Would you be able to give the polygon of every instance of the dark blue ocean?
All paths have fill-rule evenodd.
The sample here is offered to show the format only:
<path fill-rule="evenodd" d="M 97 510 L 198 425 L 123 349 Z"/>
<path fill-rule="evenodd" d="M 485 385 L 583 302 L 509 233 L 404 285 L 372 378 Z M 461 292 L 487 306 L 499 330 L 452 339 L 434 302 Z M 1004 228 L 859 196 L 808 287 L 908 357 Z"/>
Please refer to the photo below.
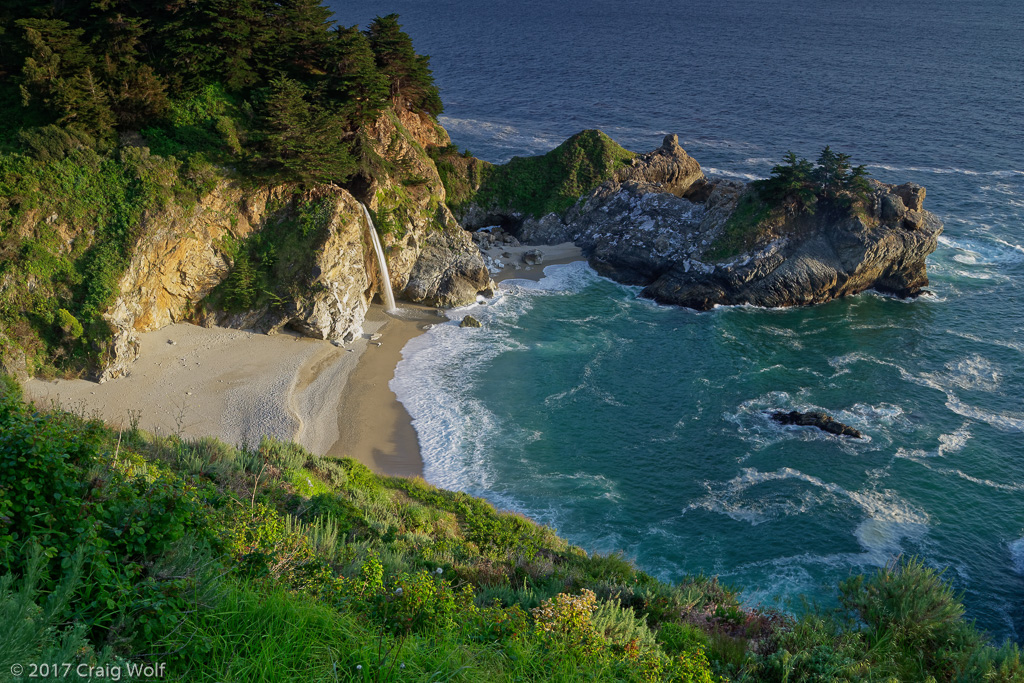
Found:
<path fill-rule="evenodd" d="M 913 302 L 868 294 L 807 309 L 722 308 L 701 314 L 639 301 L 637 291 L 599 278 L 583 264 L 551 267 L 541 283 L 508 282 L 497 301 L 470 310 L 486 324 L 481 331 L 441 325 L 407 345 L 392 386 L 415 420 L 429 481 L 481 495 L 553 526 L 572 541 L 590 550 L 619 551 L 664 580 L 704 571 L 742 588 L 747 603 L 786 606 L 800 594 L 828 604 L 839 579 L 911 554 L 947 571 L 975 620 L 998 638 L 1024 639 L 1024 4 L 1018 0 L 910 0 L 906 2 L 806 0 L 488 2 L 353 0 L 333 3 L 340 24 L 365 26 L 375 15 L 397 12 L 420 52 L 428 53 L 446 107 L 442 120 L 456 144 L 491 162 L 546 151 L 582 128 L 600 128 L 631 150 L 650 151 L 671 131 L 710 175 L 762 178 L 788 149 L 813 159 L 825 144 L 849 154 L 881 181 L 922 183 L 929 191 L 925 206 L 943 219 L 947 229 L 929 263 L 931 293 Z M 772 424 L 765 414 L 771 409 L 822 409 L 866 432 L 864 443 Z"/>

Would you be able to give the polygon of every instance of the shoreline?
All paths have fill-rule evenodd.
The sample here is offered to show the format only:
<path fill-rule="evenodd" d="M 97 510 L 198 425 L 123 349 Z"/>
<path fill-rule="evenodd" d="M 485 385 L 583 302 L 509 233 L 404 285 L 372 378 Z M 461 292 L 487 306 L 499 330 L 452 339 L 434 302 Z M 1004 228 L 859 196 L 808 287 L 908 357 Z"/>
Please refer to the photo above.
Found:
<path fill-rule="evenodd" d="M 29 380 L 23 383 L 26 398 L 44 407 L 56 405 L 87 417 L 97 417 L 116 427 L 129 428 L 134 418 L 145 431 L 191 439 L 212 436 L 235 445 L 257 445 L 263 435 L 297 442 L 313 453 L 353 458 L 386 476 L 422 476 L 424 467 L 411 417 L 389 386 L 406 343 L 432 326 L 449 320 L 441 310 L 402 302 L 400 315 L 389 315 L 376 303 L 367 311 L 362 337 L 343 347 L 286 331 L 273 336 L 227 328 L 206 328 L 182 322 L 140 335 L 140 355 L 127 376 L 99 384 L 83 379 Z M 545 267 L 584 259 L 581 250 L 573 244 L 547 246 L 497 247 L 486 252 L 507 265 L 492 277 L 496 283 L 515 278 L 540 280 Z M 544 254 L 544 263 L 528 267 L 520 262 L 524 251 L 539 248 Z"/>
<path fill-rule="evenodd" d="M 388 319 L 380 330 L 379 346 L 362 355 L 337 401 L 338 439 L 330 448 L 327 455 L 352 457 L 380 474 L 391 476 L 423 476 L 424 468 L 419 442 L 412 418 L 389 386 L 405 346 L 413 338 L 425 332 L 431 325 L 452 321 L 440 310 L 403 303 L 402 310 L 413 313 L 407 317 L 387 316 L 378 306 L 366 315 L 371 320 L 371 313 Z M 493 258 L 501 258 L 504 253 L 512 254 L 502 271 L 491 275 L 496 284 L 511 279 L 541 280 L 545 267 L 583 260 L 582 250 L 571 242 L 557 245 L 508 247 L 496 247 L 484 252 Z M 545 253 L 545 263 L 529 266 L 521 263 L 522 253 L 538 248 Z"/>

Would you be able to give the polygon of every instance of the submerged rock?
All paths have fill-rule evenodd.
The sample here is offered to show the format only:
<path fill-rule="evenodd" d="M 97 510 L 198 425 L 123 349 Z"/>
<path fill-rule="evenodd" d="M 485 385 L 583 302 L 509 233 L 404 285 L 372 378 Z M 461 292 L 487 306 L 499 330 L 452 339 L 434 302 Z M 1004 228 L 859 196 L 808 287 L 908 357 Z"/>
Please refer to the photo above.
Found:
<path fill-rule="evenodd" d="M 836 420 L 824 413 L 818 412 L 809 412 L 803 413 L 796 411 L 785 412 L 781 411 L 771 413 L 771 418 L 776 422 L 785 425 L 811 426 L 836 435 L 849 436 L 855 438 L 863 438 L 862 433 L 856 429 Z"/>

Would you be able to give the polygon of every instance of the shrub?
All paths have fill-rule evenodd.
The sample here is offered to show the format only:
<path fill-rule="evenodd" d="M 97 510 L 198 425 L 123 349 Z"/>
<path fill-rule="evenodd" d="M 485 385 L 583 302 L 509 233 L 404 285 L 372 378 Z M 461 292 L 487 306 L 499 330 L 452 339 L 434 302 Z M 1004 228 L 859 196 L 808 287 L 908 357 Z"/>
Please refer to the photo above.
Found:
<path fill-rule="evenodd" d="M 88 640 L 85 625 L 79 622 L 68 625 L 65 616 L 82 580 L 83 556 L 81 552 L 76 553 L 65 573 L 47 594 L 40 587 L 51 582 L 45 579 L 45 559 L 40 546 L 34 545 L 29 552 L 28 560 L 20 580 L 20 588 L 15 589 L 15 576 L 9 573 L 0 577 L 0 622 L 5 628 L 5 635 L 0 641 L 0 671 L 11 671 L 13 665 L 24 665 L 31 662 L 43 665 L 83 662 L 92 666 L 102 666 L 112 663 L 112 657 L 106 652 L 97 654 Z M 50 678 L 41 668 L 31 671 L 26 667 L 26 674 L 34 673 L 42 678 Z"/>
<path fill-rule="evenodd" d="M 695 651 L 708 645 L 708 636 L 704 631 L 690 624 L 683 624 L 675 622 L 666 622 L 656 632 L 656 639 L 669 654 L 678 654 Z"/>
<path fill-rule="evenodd" d="M 840 604 L 855 614 L 865 626 L 864 635 L 868 649 L 888 650 L 896 668 L 905 675 L 918 675 L 962 668 L 971 652 L 980 648 L 984 642 L 979 633 L 969 624 L 962 621 L 964 609 L 959 597 L 937 571 L 926 566 L 918 559 L 912 558 L 905 562 L 891 564 L 868 578 L 861 574 L 840 583 Z"/>
<path fill-rule="evenodd" d="M 294 470 L 303 468 L 311 456 L 303 447 L 292 442 L 282 442 L 271 436 L 262 436 L 258 452 L 271 463 L 285 470 Z"/>
<path fill-rule="evenodd" d="M 655 635 L 649 629 L 646 622 L 646 615 L 638 618 L 633 609 L 623 608 L 618 599 L 600 603 L 592 616 L 592 622 L 595 632 L 614 647 L 623 648 L 630 645 L 644 651 L 656 649 Z"/>

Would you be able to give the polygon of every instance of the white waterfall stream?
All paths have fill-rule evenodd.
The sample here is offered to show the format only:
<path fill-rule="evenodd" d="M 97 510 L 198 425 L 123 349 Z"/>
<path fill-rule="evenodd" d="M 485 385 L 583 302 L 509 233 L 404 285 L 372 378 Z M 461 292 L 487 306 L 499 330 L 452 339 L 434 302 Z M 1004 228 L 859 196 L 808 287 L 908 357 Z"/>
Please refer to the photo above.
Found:
<path fill-rule="evenodd" d="M 367 225 L 375 251 L 382 281 L 382 294 L 387 312 L 391 312 L 397 310 L 397 308 L 390 282 L 389 274 L 382 246 L 378 236 L 370 214 L 366 205 L 361 203 L 366 220 Z"/>

